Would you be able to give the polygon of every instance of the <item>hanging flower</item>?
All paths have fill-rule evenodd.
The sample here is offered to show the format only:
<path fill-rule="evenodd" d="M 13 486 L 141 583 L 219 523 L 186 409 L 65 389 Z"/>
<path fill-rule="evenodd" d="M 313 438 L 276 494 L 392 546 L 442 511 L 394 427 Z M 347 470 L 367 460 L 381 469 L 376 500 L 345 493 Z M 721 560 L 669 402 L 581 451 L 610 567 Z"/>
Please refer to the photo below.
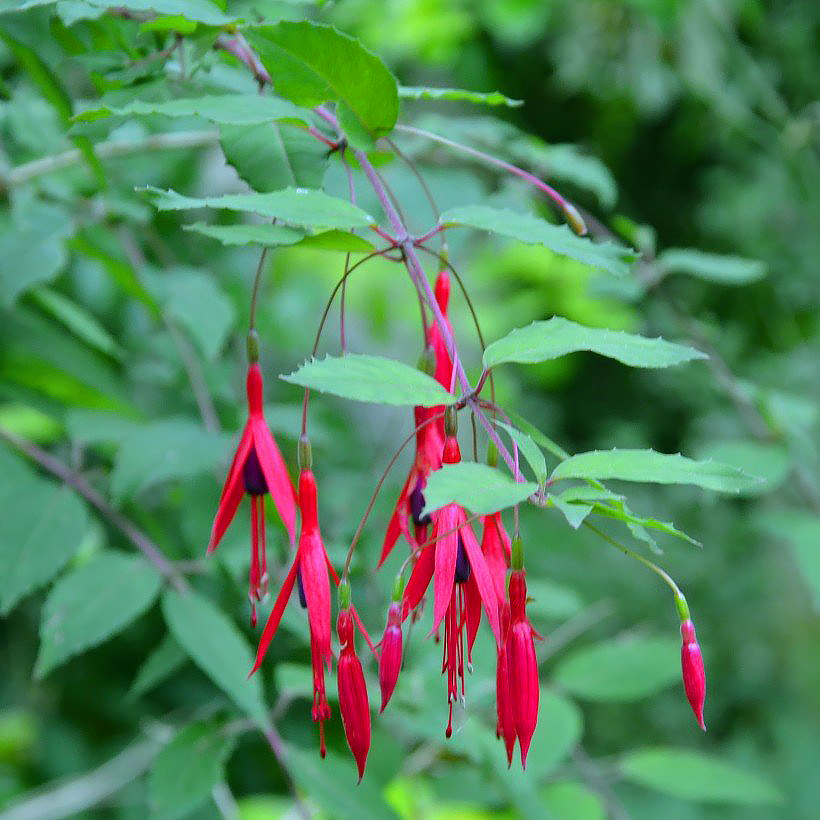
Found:
<path fill-rule="evenodd" d="M 526 759 L 537 721 L 540 693 L 537 661 L 534 644 L 535 633 L 526 614 L 527 589 L 524 571 L 520 562 L 513 557 L 513 568 L 509 582 L 510 624 L 505 641 L 507 657 L 508 682 L 516 735 L 519 743 L 522 767 L 526 767 Z M 508 758 L 512 754 L 508 745 Z"/>
<path fill-rule="evenodd" d="M 248 419 L 226 478 L 213 524 L 207 552 L 212 553 L 217 547 L 231 522 L 244 495 L 249 495 L 251 500 L 252 550 L 249 580 L 249 594 L 252 609 L 251 623 L 256 626 L 256 604 L 267 592 L 268 578 L 266 569 L 265 526 L 265 495 L 269 493 L 293 544 L 295 537 L 296 495 L 281 453 L 265 421 L 263 409 L 263 381 L 258 363 L 254 359 L 249 366 L 246 381 L 248 405 Z"/>
<path fill-rule="evenodd" d="M 511 616 L 509 603 L 505 600 L 500 608 L 500 622 L 502 637 L 501 643 L 497 651 L 496 690 L 497 720 L 496 733 L 497 737 L 503 737 L 508 761 L 511 766 L 516 738 L 516 731 L 515 716 L 510 685 L 506 638 L 508 634 Z"/>
<path fill-rule="evenodd" d="M 392 550 L 400 535 L 404 535 L 410 546 L 414 550 L 427 540 L 430 517 L 422 514 L 425 503 L 423 492 L 430 473 L 440 467 L 444 438 L 444 406 L 426 408 L 417 406 L 413 408 L 416 433 L 416 453 L 411 468 L 393 511 L 387 529 L 378 566 L 382 565 Z M 420 360 L 419 369 L 434 377 L 445 389 L 450 390 L 453 366 L 437 322 L 433 321 L 427 328 L 426 349 Z M 449 273 L 445 270 L 439 273 L 435 285 L 436 300 L 446 320 L 450 289 Z M 411 533 L 408 521 L 412 521 L 413 529 Z"/>
<path fill-rule="evenodd" d="M 394 691 L 401 668 L 403 647 L 401 593 L 399 593 L 399 601 L 394 600 L 389 607 L 386 627 L 382 638 L 379 656 L 379 679 L 382 697 L 380 712 L 383 712 Z"/>
<path fill-rule="evenodd" d="M 332 569 L 319 531 L 316 481 L 310 466 L 310 444 L 304 439 L 300 443 L 300 461 L 302 465 L 299 478 L 299 506 L 301 514 L 301 533 L 294 561 L 275 602 L 260 639 L 252 674 L 258 669 L 278 628 L 286 605 L 296 584 L 298 588 L 300 603 L 307 609 L 308 615 L 313 676 L 313 720 L 319 724 L 321 756 L 325 757 L 325 745 L 323 723 L 330 718 L 330 709 L 326 695 L 324 673 L 331 663 L 330 588 L 328 573 Z"/>
<path fill-rule="evenodd" d="M 340 647 L 337 674 L 339 702 L 346 739 L 356 762 L 360 781 L 363 777 L 371 739 L 371 723 L 368 696 L 361 663 L 355 651 L 353 619 L 349 607 L 342 608 L 337 619 L 337 631 Z M 344 580 L 341 585 L 348 589 L 347 596 L 349 603 L 349 587 Z"/>
<path fill-rule="evenodd" d="M 706 682 L 704 665 L 701 650 L 697 641 L 694 623 L 688 618 L 681 623 L 680 629 L 682 638 L 681 657 L 682 671 L 685 693 L 699 725 L 702 730 L 707 731 L 703 715 L 706 690 Z"/>
<path fill-rule="evenodd" d="M 456 698 L 465 696 L 465 626 L 468 633 L 476 628 L 483 607 L 498 645 L 500 641 L 498 602 L 490 573 L 480 547 L 467 520 L 466 512 L 459 504 L 451 503 L 433 514 L 433 543 L 422 551 L 414 568 L 403 597 L 402 618 L 406 617 L 418 605 L 430 582 L 434 579 L 434 599 L 433 634 L 445 622 L 443 671 L 447 673 L 449 714 L 446 736 L 452 735 L 452 707 Z M 455 434 L 455 413 L 448 410 L 448 436 L 444 444 L 443 462 L 448 465 L 462 460 Z M 469 666 L 471 644 L 468 640 L 466 660 Z"/>

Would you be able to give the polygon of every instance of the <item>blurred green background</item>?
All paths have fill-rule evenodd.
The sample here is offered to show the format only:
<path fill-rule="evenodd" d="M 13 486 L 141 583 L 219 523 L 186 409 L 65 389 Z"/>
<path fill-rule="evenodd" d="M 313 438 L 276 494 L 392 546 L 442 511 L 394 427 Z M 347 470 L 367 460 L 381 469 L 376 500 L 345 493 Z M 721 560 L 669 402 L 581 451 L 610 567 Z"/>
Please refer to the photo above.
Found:
<path fill-rule="evenodd" d="M 497 375 L 498 398 L 570 452 L 628 446 L 720 459 L 766 479 L 757 490 L 735 499 L 691 488 L 621 484 L 637 514 L 674 522 L 704 546 L 656 534 L 659 561 L 686 591 L 707 663 L 706 732 L 699 733 L 679 684 L 677 621 L 668 591 L 652 574 L 585 529 L 573 530 L 556 510 L 522 511 L 534 624 L 541 630 L 542 710 L 527 772 L 508 768 L 494 733 L 494 655 L 483 634 L 453 740 L 445 742 L 446 699 L 438 646 L 424 638 L 430 614 L 409 636 L 406 662 L 394 700 L 375 724 L 367 776 L 359 787 L 333 704 L 329 759 L 321 763 L 309 710 L 307 633 L 299 609 L 290 607 L 246 714 L 265 696 L 286 745 L 287 775 L 242 709 L 213 684 L 214 665 L 244 679 L 250 642 L 246 594 L 248 528 L 244 506 L 215 557 L 202 560 L 225 461 L 241 422 L 247 298 L 259 250 L 227 247 L 181 228 L 183 216 L 156 212 L 134 186 L 155 185 L 197 195 L 240 189 L 211 125 L 195 119 L 111 118 L 77 127 L 69 117 L 102 97 L 114 105 L 167 86 L 179 97 L 193 86 L 253 93 L 253 80 L 200 30 L 176 48 L 174 30 L 190 35 L 182 20 L 156 29 L 74 0 L 0 16 L 0 428 L 47 450 L 79 473 L 163 549 L 213 608 L 177 616 L 198 634 L 207 657 L 194 658 L 165 602 L 122 533 L 9 448 L 0 453 L 0 817 L 281 817 L 318 811 L 324 817 L 818 818 L 820 753 L 820 457 L 818 431 L 820 339 L 820 5 L 814 0 L 357 0 L 320 4 L 250 0 L 227 4 L 230 13 L 331 22 L 383 57 L 402 83 L 496 91 L 525 103 L 511 110 L 425 100 L 404 102 L 401 119 L 497 154 L 541 174 L 581 207 L 596 235 L 616 235 L 642 253 L 630 279 L 614 281 L 542 250 L 458 230 L 449 237 L 450 257 L 470 288 L 487 339 L 553 313 L 579 322 L 689 342 L 711 359 L 665 371 L 637 371 L 586 353 Z M 333 563 L 340 563 L 394 444 L 411 430 L 408 412 L 315 397 L 310 416 L 323 531 Z M 293 467 L 302 396 L 277 378 L 307 357 L 324 303 L 342 269 L 344 254 L 296 247 L 272 253 L 259 309 L 270 424 Z M 415 297 L 400 267 L 376 260 L 356 273 L 347 292 L 349 346 L 413 362 L 421 348 Z M 545 209 L 523 184 L 421 140 L 401 137 L 400 145 L 418 164 L 440 209 L 477 201 Z M 387 518 L 408 462 L 406 455 L 388 481 L 354 562 L 355 598 L 373 635 L 380 633 L 401 548 L 380 575 L 373 572 Z M 124 622 L 90 623 L 68 649 L 40 643 L 81 571 L 134 611 Z M 416 231 L 426 230 L 435 219 L 417 181 L 401 162 L 381 169 Z M 451 314 L 470 376 L 478 377 L 480 351 L 464 301 L 454 292 Z M 95 162 L 89 148 L 108 139 L 144 146 Z M 323 179 L 327 192 L 346 195 L 345 172 L 334 157 Z M 598 525 L 638 551 L 652 549 L 617 521 Z M 178 148 L 153 150 L 150 134 L 181 134 Z M 286 539 L 272 520 L 274 562 L 284 567 Z M 338 351 L 338 315 L 334 310 L 322 350 Z M 356 172 L 360 206 L 379 213 Z M 376 703 L 375 669 L 369 660 L 370 697 Z"/>

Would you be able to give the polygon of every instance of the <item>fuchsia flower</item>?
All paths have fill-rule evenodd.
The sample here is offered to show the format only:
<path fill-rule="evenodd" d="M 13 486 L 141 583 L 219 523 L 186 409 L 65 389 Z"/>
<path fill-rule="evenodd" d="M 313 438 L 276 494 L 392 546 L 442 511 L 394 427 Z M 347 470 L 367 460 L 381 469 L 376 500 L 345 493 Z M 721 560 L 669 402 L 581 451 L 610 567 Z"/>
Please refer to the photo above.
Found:
<path fill-rule="evenodd" d="M 506 598 L 506 575 L 510 560 L 511 552 L 510 539 L 504 528 L 500 511 L 483 517 L 483 533 L 481 545 L 482 551 L 491 574 L 499 605 L 503 604 Z"/>
<path fill-rule="evenodd" d="M 519 743 L 522 767 L 526 767 L 527 754 L 537 722 L 540 693 L 538 667 L 534 644 L 535 633 L 526 614 L 527 589 L 524 569 L 513 569 L 509 581 L 510 623 L 506 638 L 508 692 L 501 692 L 502 701 L 507 697 L 511 700 L 516 734 Z M 508 759 L 511 759 L 511 746 L 507 744 Z M 505 733 L 505 743 L 509 742 Z"/>
<path fill-rule="evenodd" d="M 302 606 L 307 608 L 308 614 L 314 689 L 312 719 L 319 724 L 321 756 L 325 757 L 324 721 L 329 719 L 331 714 L 326 695 L 324 675 L 326 666 L 330 668 L 331 660 L 330 597 L 329 570 L 334 575 L 319 531 L 316 481 L 310 466 L 302 466 L 299 478 L 299 505 L 301 513 L 301 532 L 295 559 L 281 589 L 262 633 L 252 674 L 258 669 L 279 626 L 285 607 L 296 583 Z M 302 464 L 310 464 L 309 456 Z M 300 441 L 300 450 L 305 443 Z"/>
<path fill-rule="evenodd" d="M 699 725 L 702 730 L 707 731 L 703 716 L 706 688 L 706 682 L 704 665 L 701 650 L 697 641 L 694 624 L 689 618 L 681 623 L 680 629 L 682 638 L 681 657 L 682 671 L 685 693 Z"/>
<path fill-rule="evenodd" d="M 380 712 L 383 712 L 392 695 L 395 688 L 401 667 L 402 660 L 403 638 L 401 625 L 402 621 L 402 609 L 401 602 L 394 600 L 389 607 L 386 627 L 383 635 L 379 657 L 379 679 L 382 697 Z"/>
<path fill-rule="evenodd" d="M 503 737 L 508 761 L 511 766 L 516 738 L 516 729 L 515 716 L 509 677 L 509 667 L 506 638 L 509 630 L 511 616 L 509 604 L 505 599 L 500 609 L 502 641 L 497 653 L 496 685 L 497 689 L 497 721 L 496 734 L 499 738 Z"/>
<path fill-rule="evenodd" d="M 410 577 L 403 597 L 402 618 L 406 617 L 420 602 L 431 580 L 434 579 L 434 621 L 432 633 L 438 629 L 443 620 L 445 625 L 443 671 L 447 671 L 449 714 L 446 736 L 452 735 L 452 706 L 457 697 L 465 695 L 464 666 L 464 627 L 470 630 L 478 621 L 483 607 L 498 646 L 500 642 L 498 603 L 491 575 L 480 547 L 467 520 L 466 513 L 460 505 L 451 502 L 433 515 L 433 543 L 422 551 Z M 452 464 L 462 460 L 454 430 L 449 430 L 444 446 L 443 463 Z M 470 663 L 470 645 L 468 641 L 466 663 Z"/>
<path fill-rule="evenodd" d="M 389 522 L 378 564 L 379 568 L 389 555 L 400 535 L 404 535 L 412 549 L 416 549 L 427 540 L 427 531 L 431 517 L 422 515 L 425 502 L 423 491 L 430 473 L 440 467 L 444 440 L 443 405 L 426 408 L 416 406 L 413 411 L 416 430 L 416 451 L 414 460 Z M 453 365 L 436 322 L 432 322 L 427 329 L 427 348 L 431 353 L 429 362 L 425 355 L 420 366 L 449 391 L 451 384 Z M 446 270 L 439 273 L 435 285 L 436 300 L 446 319 L 450 289 L 449 275 Z M 407 519 L 412 520 L 414 529 L 411 534 Z M 440 414 L 440 418 L 433 422 L 424 423 Z"/>
<path fill-rule="evenodd" d="M 256 626 L 256 603 L 266 594 L 268 582 L 266 567 L 265 526 L 265 495 L 269 493 L 293 544 L 295 535 L 296 495 L 281 453 L 265 421 L 263 409 L 263 381 L 258 362 L 252 361 L 248 368 L 246 384 L 249 416 L 225 482 L 213 524 L 207 552 L 211 553 L 215 550 L 231 522 L 244 495 L 248 494 L 251 500 L 252 550 L 249 583 L 249 594 L 252 608 L 251 623 Z"/>
<path fill-rule="evenodd" d="M 368 696 L 361 663 L 355 651 L 353 619 L 349 608 L 343 608 L 337 619 L 337 632 L 340 645 L 340 652 L 337 669 L 337 677 L 340 709 L 347 742 L 356 761 L 360 782 L 363 776 L 371 739 L 371 723 Z"/>

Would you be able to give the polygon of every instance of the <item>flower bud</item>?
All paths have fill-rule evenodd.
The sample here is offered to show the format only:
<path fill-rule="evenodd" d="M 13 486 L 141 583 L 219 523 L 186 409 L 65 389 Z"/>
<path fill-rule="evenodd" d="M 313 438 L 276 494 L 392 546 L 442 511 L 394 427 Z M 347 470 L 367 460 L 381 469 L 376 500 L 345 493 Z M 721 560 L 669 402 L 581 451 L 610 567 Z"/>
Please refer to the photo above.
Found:
<path fill-rule="evenodd" d="M 401 603 L 394 601 L 389 608 L 386 626 L 381 643 L 381 649 L 379 657 L 379 680 L 382 697 L 380 712 L 383 712 L 395 688 L 400 671 L 402 660 L 403 638 L 401 626 Z"/>
<path fill-rule="evenodd" d="M 680 629 L 682 638 L 681 659 L 683 681 L 686 695 L 695 716 L 701 729 L 705 731 L 706 727 L 703 716 L 706 688 L 705 670 L 701 650 L 697 641 L 694 623 L 688 619 L 681 623 Z"/>
<path fill-rule="evenodd" d="M 337 621 L 337 632 L 341 646 L 337 672 L 339 703 L 346 739 L 356 762 L 360 781 L 363 777 L 371 739 L 371 726 L 368 696 L 361 664 L 355 652 L 353 623 L 349 609 L 340 612 Z"/>
<path fill-rule="evenodd" d="M 506 600 L 500 608 L 502 643 L 497 653 L 496 688 L 497 722 L 496 733 L 498 738 L 503 737 L 509 767 L 511 765 L 516 737 L 515 717 L 509 678 L 509 666 L 507 654 L 507 636 L 510 620 L 510 607 Z"/>

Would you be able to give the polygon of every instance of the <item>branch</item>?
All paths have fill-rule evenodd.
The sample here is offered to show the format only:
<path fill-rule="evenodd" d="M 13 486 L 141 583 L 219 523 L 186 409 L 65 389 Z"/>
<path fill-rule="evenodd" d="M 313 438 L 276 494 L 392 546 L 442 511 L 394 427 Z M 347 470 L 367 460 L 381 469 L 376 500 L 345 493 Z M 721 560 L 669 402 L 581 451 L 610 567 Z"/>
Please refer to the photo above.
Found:
<path fill-rule="evenodd" d="M 130 520 L 117 510 L 94 488 L 78 473 L 47 452 L 28 441 L 0 427 L 0 437 L 34 461 L 44 469 L 63 481 L 99 511 L 104 518 L 130 540 L 134 545 L 158 571 L 162 576 L 180 592 L 187 592 L 188 584 L 158 546 Z"/>

